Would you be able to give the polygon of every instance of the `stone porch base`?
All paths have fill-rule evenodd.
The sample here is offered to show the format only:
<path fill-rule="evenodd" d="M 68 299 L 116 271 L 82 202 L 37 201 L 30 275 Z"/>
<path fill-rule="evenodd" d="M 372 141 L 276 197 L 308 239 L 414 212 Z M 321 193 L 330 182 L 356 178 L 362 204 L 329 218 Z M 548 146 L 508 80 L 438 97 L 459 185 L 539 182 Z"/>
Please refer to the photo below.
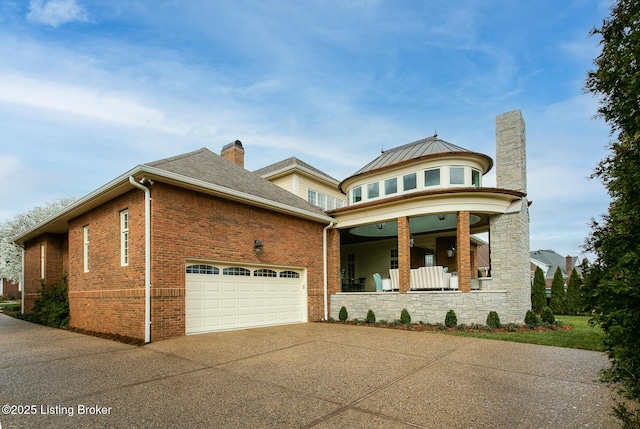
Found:
<path fill-rule="evenodd" d="M 400 293 L 391 292 L 338 293 L 330 296 L 330 316 L 337 320 L 341 306 L 346 306 L 350 320 L 357 319 L 365 320 L 369 308 L 374 311 L 377 320 L 385 320 L 389 322 L 400 319 L 401 309 L 406 308 L 410 315 L 413 322 L 436 323 L 444 323 L 446 314 L 452 308 L 455 312 L 459 324 L 485 324 L 489 311 L 496 311 L 502 323 L 523 323 L 523 320 L 507 320 L 507 292 L 499 290 L 481 291 L 462 293 L 458 291 L 437 291 Z"/>

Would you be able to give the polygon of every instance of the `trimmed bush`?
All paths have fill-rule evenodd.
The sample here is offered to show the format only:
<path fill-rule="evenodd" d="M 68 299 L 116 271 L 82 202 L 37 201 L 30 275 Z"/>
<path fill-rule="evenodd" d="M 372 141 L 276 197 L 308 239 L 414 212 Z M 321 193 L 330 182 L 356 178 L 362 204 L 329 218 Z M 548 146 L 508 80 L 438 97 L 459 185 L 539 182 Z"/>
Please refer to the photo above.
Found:
<path fill-rule="evenodd" d="M 344 323 L 348 318 L 348 314 L 347 310 L 345 306 L 342 306 L 339 312 L 339 320 Z"/>
<path fill-rule="evenodd" d="M 407 326 L 409 326 L 411 323 L 411 317 L 409 313 L 406 309 L 402 309 L 400 317 L 400 321 Z"/>
<path fill-rule="evenodd" d="M 551 325 L 555 322 L 555 317 L 551 308 L 547 307 L 544 307 L 541 313 L 541 321 L 544 323 Z"/>
<path fill-rule="evenodd" d="M 551 287 L 551 296 L 549 306 L 555 314 L 564 314 L 564 305 L 566 298 L 565 294 L 564 281 L 560 268 L 558 267 L 555 272 L 552 282 Z"/>
<path fill-rule="evenodd" d="M 374 313 L 370 308 L 367 313 L 366 320 L 367 323 L 374 324 L 376 320 L 376 318 Z"/>
<path fill-rule="evenodd" d="M 532 310 L 528 310 L 525 316 L 524 323 L 531 329 L 535 329 L 540 323 L 539 316 L 535 314 Z"/>
<path fill-rule="evenodd" d="M 531 294 L 532 310 L 537 313 L 540 313 L 547 304 L 546 293 L 546 284 L 545 280 L 544 273 L 540 267 L 537 267 L 535 271 L 533 285 L 532 283 Z"/>
<path fill-rule="evenodd" d="M 40 324 L 58 328 L 67 326 L 69 321 L 69 309 L 67 287 L 67 276 L 65 272 L 59 281 L 49 286 L 45 285 L 44 281 L 41 281 L 41 287 L 38 292 L 39 296 L 35 300 L 32 309 L 32 315 Z"/>
<path fill-rule="evenodd" d="M 449 327 L 449 328 L 457 326 L 457 317 L 454 310 L 452 309 L 447 312 L 447 313 L 445 317 L 445 326 Z"/>
<path fill-rule="evenodd" d="M 501 325 L 498 313 L 494 311 L 490 311 L 488 315 L 486 320 L 486 324 L 489 328 L 494 329 L 498 329 Z"/>

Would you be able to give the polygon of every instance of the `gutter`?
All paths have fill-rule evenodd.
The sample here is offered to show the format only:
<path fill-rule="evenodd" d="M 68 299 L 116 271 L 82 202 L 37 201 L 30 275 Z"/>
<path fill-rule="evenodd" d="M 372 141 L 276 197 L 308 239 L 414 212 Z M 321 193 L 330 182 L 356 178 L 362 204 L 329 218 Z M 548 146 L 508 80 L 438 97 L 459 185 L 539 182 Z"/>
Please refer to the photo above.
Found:
<path fill-rule="evenodd" d="M 335 222 L 331 221 L 323 230 L 323 262 L 324 284 L 324 288 L 323 292 L 324 298 L 324 320 L 327 321 L 328 319 L 328 274 L 327 269 L 328 265 L 327 248 L 327 230 L 333 226 Z"/>
<path fill-rule="evenodd" d="M 151 324 L 151 304 L 150 300 L 151 290 L 151 281 L 150 283 L 151 267 L 150 240 L 151 233 L 150 220 L 151 215 L 150 211 L 151 207 L 151 193 L 149 188 L 143 185 L 146 179 L 142 178 L 141 183 L 136 182 L 133 176 L 129 176 L 129 182 L 134 186 L 144 191 L 145 193 L 145 343 L 151 342 L 151 334 L 150 330 Z"/>

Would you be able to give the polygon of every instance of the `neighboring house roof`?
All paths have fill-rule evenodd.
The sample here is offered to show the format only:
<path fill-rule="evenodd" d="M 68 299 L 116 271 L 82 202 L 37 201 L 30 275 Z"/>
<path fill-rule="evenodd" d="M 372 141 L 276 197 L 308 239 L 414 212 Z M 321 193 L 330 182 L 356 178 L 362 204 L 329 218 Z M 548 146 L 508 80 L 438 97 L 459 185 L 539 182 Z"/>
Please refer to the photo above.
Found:
<path fill-rule="evenodd" d="M 286 159 L 264 167 L 254 171 L 254 173 L 264 178 L 268 178 L 275 177 L 296 169 L 310 173 L 314 176 L 321 178 L 331 183 L 338 184 L 338 180 L 318 169 L 295 157 L 291 157 Z"/>
<path fill-rule="evenodd" d="M 546 249 L 548 250 L 538 250 L 530 252 L 530 256 L 531 262 L 545 271 L 545 278 L 550 279 L 554 277 L 556 269 L 560 268 L 563 277 L 567 278 L 566 261 L 566 257 L 563 256 L 552 250 Z M 571 265 L 580 275 L 580 267 L 575 265 L 578 263 L 578 257 L 571 257 Z"/>
<path fill-rule="evenodd" d="M 433 156 L 448 154 L 464 154 L 473 155 L 485 158 L 487 162 L 487 167 L 484 173 L 490 170 L 493 164 L 491 158 L 485 155 L 469 151 L 461 147 L 440 139 L 436 135 L 384 151 L 375 159 L 356 172 L 354 176 L 381 169 L 413 160 Z"/>
<path fill-rule="evenodd" d="M 317 207 L 283 189 L 206 149 L 202 149 L 185 154 L 140 165 L 134 168 L 77 201 L 16 237 L 12 241 L 21 244 L 44 233 L 63 233 L 68 231 L 68 221 L 135 188 L 130 182 L 131 178 L 136 181 L 142 179 L 155 180 L 204 193 L 316 221 L 329 223 L 334 220 Z"/>

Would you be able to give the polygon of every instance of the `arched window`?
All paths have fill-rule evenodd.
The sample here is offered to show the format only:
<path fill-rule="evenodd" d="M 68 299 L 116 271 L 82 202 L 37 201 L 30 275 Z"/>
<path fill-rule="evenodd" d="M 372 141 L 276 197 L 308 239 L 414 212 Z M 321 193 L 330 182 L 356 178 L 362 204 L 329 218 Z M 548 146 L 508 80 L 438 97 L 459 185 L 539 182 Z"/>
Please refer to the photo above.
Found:
<path fill-rule="evenodd" d="M 283 271 L 279 273 L 279 277 L 284 278 L 299 278 L 300 276 L 301 275 L 297 272 L 293 271 Z"/>
<path fill-rule="evenodd" d="M 253 275 L 257 277 L 277 277 L 277 275 L 276 271 L 269 269 L 259 269 L 254 271 Z"/>
<path fill-rule="evenodd" d="M 197 264 L 199 265 L 190 265 L 186 267 L 186 273 L 191 274 L 202 274 L 215 275 L 219 274 L 219 269 L 211 265 Z"/>
<path fill-rule="evenodd" d="M 224 268 L 223 271 L 223 275 L 240 276 L 251 276 L 251 271 L 247 269 L 240 267 L 230 267 L 228 268 Z"/>

